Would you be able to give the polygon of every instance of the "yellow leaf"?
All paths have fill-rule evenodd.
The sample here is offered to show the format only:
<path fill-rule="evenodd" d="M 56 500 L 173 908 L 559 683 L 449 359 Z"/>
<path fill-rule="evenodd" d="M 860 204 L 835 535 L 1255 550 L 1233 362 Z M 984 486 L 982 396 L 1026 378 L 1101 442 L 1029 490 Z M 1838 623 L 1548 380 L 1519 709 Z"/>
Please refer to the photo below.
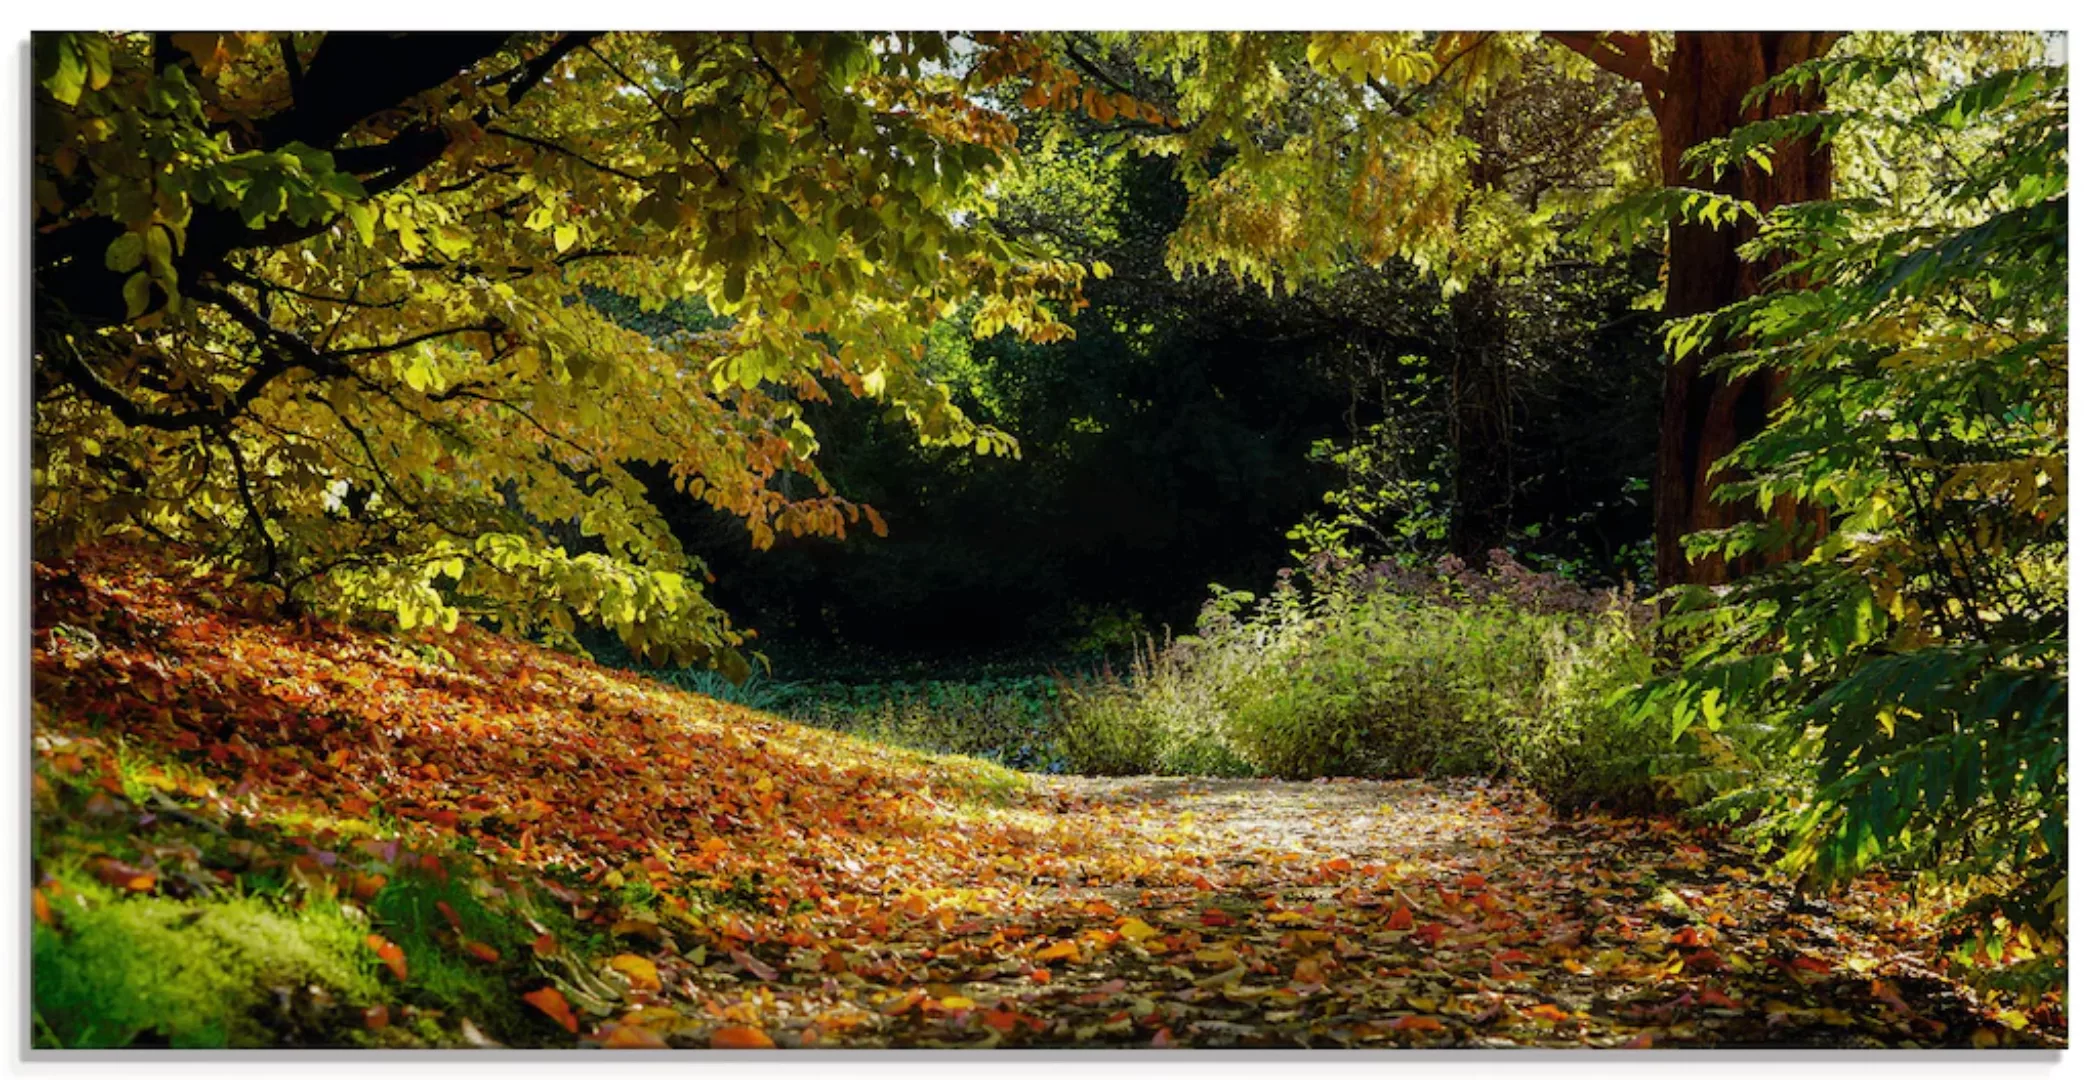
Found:
<path fill-rule="evenodd" d="M 652 991 L 661 989 L 661 980 L 656 965 L 646 958 L 630 953 L 622 953 L 607 961 L 609 966 L 623 974 L 635 988 Z"/>
<path fill-rule="evenodd" d="M 1132 917 L 1123 920 L 1117 927 L 1118 931 L 1124 939 L 1139 943 L 1143 942 L 1158 935 L 1159 931 L 1139 918 Z"/>

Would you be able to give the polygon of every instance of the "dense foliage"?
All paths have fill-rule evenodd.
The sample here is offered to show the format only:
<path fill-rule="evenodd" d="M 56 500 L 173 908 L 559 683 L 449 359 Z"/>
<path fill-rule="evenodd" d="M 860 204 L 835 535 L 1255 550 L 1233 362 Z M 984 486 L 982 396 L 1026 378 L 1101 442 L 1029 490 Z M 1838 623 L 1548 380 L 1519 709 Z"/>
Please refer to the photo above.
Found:
<path fill-rule="evenodd" d="M 739 519 L 754 544 L 881 519 L 836 493 L 817 466 L 801 403 L 839 393 L 875 399 L 932 442 L 1009 451 L 1010 438 L 973 425 L 921 366 L 925 328 L 970 303 L 975 333 L 1066 334 L 1045 302 L 1071 293 L 1083 268 L 1037 258 L 971 223 L 1014 135 L 1011 122 L 969 94 L 1018 72 L 1017 39 L 987 37 L 964 69 L 954 40 L 935 34 L 199 34 L 41 34 L 35 45 L 36 510 L 40 551 L 107 534 L 202 542 L 278 587 L 287 605 L 392 613 L 403 627 L 482 616 L 514 628 L 570 632 L 578 618 L 614 629 L 636 650 L 728 662 L 741 635 L 699 589 L 703 573 L 668 531 L 632 465 L 654 464 L 681 490 Z M 709 333 L 653 338 L 627 330 L 580 296 L 590 286 L 634 296 L 645 310 L 692 297 L 733 321 Z"/>
<path fill-rule="evenodd" d="M 1874 866 L 1898 866 L 1971 891 L 1970 919 L 1955 925 L 2000 949 L 2004 932 L 2060 938 L 2067 915 L 2068 526 L 2067 73 L 2036 60 L 1951 81 L 1941 52 L 1914 42 L 1906 48 L 1842 56 L 1794 71 L 1787 80 L 1822 79 L 1848 91 L 1829 112 L 1746 129 L 1700 156 L 1708 162 L 1750 161 L 1769 140 L 1805 133 L 1921 143 L 1905 174 L 1876 177 L 1839 202 L 1789 207 L 1769 215 L 1754 251 L 1773 260 L 1779 289 L 1673 331 L 1681 349 L 1709 339 L 1737 344 L 1718 361 L 1738 369 L 1784 369 L 1792 397 L 1771 426 L 1732 455 L 1729 495 L 1766 506 L 1785 498 L 1828 518 L 1828 534 L 1801 560 L 1718 590 L 1688 590 L 1677 597 L 1671 624 L 1695 643 L 1682 676 L 1651 701 L 1680 730 L 1697 723 L 1725 741 L 1734 720 L 1775 724 L 1802 741 L 1810 769 L 1779 770 L 1725 805 L 1774 815 L 1765 823 L 1790 842 L 1789 865 L 1820 881 L 1842 879 Z M 1727 554 L 1796 540 L 1775 526 L 1741 526 L 1691 542 Z"/>
<path fill-rule="evenodd" d="M 785 538 L 770 551 L 754 551 L 734 521 L 652 479 L 654 496 L 683 542 L 719 575 L 718 603 L 762 632 L 759 642 L 779 673 L 798 680 L 823 679 L 869 652 L 868 660 L 1024 654 L 1055 664 L 1104 643 L 1125 646 L 1130 623 L 1187 625 L 1208 582 L 1254 585 L 1287 557 L 1286 530 L 1315 508 L 1331 474 L 1306 456 L 1315 440 L 1342 436 L 1349 392 L 1319 368 L 1341 339 L 1362 333 L 1361 322 L 1309 303 L 1264 302 L 1217 280 L 1176 281 L 1164 265 L 1163 247 L 1185 196 L 1159 161 L 1091 154 L 1082 143 L 1048 149 L 1024 126 L 1022 154 L 984 225 L 1075 262 L 1106 264 L 1110 276 L 1087 283 L 1085 307 L 1064 314 L 1073 339 L 1037 344 L 1008 335 L 971 342 L 964 312 L 931 331 L 925 367 L 952 388 L 957 406 L 1015 438 L 1021 452 L 989 459 L 962 448 L 928 447 L 869 402 L 847 399 L 811 405 L 804 413 L 824 448 L 826 474 L 842 495 L 880 507 L 887 535 Z"/>

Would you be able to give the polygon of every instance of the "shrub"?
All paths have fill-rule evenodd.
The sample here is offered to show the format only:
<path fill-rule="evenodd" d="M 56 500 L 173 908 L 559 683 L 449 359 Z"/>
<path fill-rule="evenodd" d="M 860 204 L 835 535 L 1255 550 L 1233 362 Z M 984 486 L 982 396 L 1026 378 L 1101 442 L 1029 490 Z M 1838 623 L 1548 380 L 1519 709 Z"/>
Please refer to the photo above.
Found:
<path fill-rule="evenodd" d="M 1067 717 L 1059 735 L 1063 758 L 1074 772 L 1107 775 L 1143 774 L 1241 776 L 1255 771 L 1226 739 L 1222 729 L 1220 695 L 1246 666 L 1248 651 L 1220 645 L 1204 649 L 1178 641 L 1161 650 L 1148 637 L 1135 644 L 1129 677 L 1121 680 L 1108 673 L 1086 685 L 1066 683 Z"/>
<path fill-rule="evenodd" d="M 1064 735 L 1065 756 L 1079 771 L 1281 775 L 1285 777 L 1499 775 L 1523 779 L 1558 804 L 1652 805 L 1664 791 L 1654 766 L 1669 760 L 1666 726 L 1639 722 L 1618 705 L 1622 691 L 1650 677 L 1650 612 L 1623 593 L 1584 589 L 1555 575 L 1534 573 L 1497 551 L 1484 572 L 1451 560 L 1423 569 L 1315 558 L 1301 576 L 1286 571 L 1267 598 L 1217 590 L 1193 634 L 1163 649 L 1140 649 L 1127 680 L 1102 679 L 1073 694 Z"/>

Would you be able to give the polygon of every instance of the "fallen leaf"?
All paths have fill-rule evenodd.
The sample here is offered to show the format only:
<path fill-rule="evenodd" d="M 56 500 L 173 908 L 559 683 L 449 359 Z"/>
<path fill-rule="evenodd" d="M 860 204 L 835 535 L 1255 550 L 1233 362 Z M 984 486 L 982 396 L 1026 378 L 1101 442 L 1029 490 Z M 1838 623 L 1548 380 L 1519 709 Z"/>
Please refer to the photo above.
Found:
<path fill-rule="evenodd" d="M 634 988 L 647 991 L 661 990 L 662 984 L 657 966 L 646 958 L 630 953 L 622 953 L 607 961 L 607 965 L 623 974 Z"/>
<path fill-rule="evenodd" d="M 155 871 L 132 866 L 112 858 L 95 859 L 92 865 L 95 876 L 105 884 L 133 892 L 148 892 L 154 889 L 157 879 Z"/>
<path fill-rule="evenodd" d="M 366 945 L 374 951 L 399 982 L 406 982 L 408 978 L 408 969 L 405 955 L 399 946 L 382 936 L 375 934 L 368 934 L 364 940 Z"/>
<path fill-rule="evenodd" d="M 738 1025 L 717 1028 L 710 1037 L 710 1047 L 716 1049 L 770 1049 L 775 1047 L 774 1041 L 763 1031 L 755 1027 Z"/>
<path fill-rule="evenodd" d="M 549 986 L 522 995 L 524 1000 L 554 1020 L 572 1034 L 578 1032 L 578 1022 L 565 996 L 556 988 Z"/>
<path fill-rule="evenodd" d="M 1080 952 L 1078 945 L 1074 942 L 1067 940 L 1046 947 L 1035 954 L 1036 962 L 1049 963 L 1069 960 L 1077 957 Z"/>
<path fill-rule="evenodd" d="M 777 981 L 780 975 L 776 969 L 742 950 L 733 948 L 728 951 L 732 960 L 758 978 L 768 982 Z"/>
<path fill-rule="evenodd" d="M 619 1024 L 602 1034 L 600 1041 L 602 1047 L 610 1049 L 669 1049 L 668 1045 L 660 1035 L 645 1027 L 629 1024 Z"/>
<path fill-rule="evenodd" d="M 1140 918 L 1130 917 L 1117 924 L 1117 931 L 1124 939 L 1140 944 L 1158 935 L 1159 931 Z"/>

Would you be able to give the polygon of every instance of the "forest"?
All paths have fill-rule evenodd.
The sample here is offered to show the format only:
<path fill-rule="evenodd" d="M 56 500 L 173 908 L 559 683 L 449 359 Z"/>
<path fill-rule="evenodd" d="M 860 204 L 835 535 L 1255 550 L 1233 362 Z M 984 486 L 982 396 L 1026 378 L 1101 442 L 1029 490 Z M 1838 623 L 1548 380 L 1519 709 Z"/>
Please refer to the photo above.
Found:
<path fill-rule="evenodd" d="M 2065 34 L 2034 32 L 95 32 L 38 32 L 31 38 L 29 1039 L 38 1054 L 105 1048 L 857 1049 L 2062 1048 L 2068 1044 L 2068 78 Z"/>

